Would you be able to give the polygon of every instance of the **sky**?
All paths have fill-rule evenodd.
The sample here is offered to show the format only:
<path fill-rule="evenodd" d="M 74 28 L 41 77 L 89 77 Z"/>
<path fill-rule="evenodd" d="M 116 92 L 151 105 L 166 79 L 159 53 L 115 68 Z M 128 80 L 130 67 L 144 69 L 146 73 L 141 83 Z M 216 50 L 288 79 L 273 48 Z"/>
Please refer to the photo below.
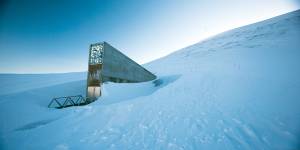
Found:
<path fill-rule="evenodd" d="M 300 2 L 296 0 L 178 0 L 0 0 L 0 73 L 49 73 L 78 72 L 87 70 L 88 56 L 88 49 L 90 44 L 103 41 L 107 42 L 137 62 L 143 64 L 164 56 L 170 53 L 198 42 L 213 35 L 235 28 L 260 21 L 293 11 L 300 8 Z"/>

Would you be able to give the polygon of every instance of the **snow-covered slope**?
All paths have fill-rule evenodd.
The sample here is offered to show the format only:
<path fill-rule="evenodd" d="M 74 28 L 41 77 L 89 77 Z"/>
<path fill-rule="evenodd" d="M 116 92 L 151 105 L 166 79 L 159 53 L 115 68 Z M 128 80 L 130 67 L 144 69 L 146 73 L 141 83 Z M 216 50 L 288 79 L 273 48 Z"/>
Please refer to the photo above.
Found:
<path fill-rule="evenodd" d="M 87 75 L 86 72 L 76 72 L 78 73 L 73 73 L 53 74 L 0 74 L 0 84 L 1 82 L 0 89 L 0 95 L 4 95 L 14 93 L 25 91 L 32 89 L 43 87 L 47 87 L 47 86 L 65 83 L 73 81 L 76 81 L 80 79 L 82 80 L 86 79 Z"/>
<path fill-rule="evenodd" d="M 158 75 L 159 79 L 153 82 L 149 82 L 133 84 L 118 84 L 108 83 L 104 85 L 104 96 L 94 103 L 83 107 L 73 107 L 59 110 L 47 108 L 47 104 L 53 96 L 58 96 L 84 94 L 85 86 L 85 81 L 78 75 L 78 81 L 68 82 L 61 84 L 34 88 L 24 91 L 5 95 L 0 98 L 0 135 L 0 149 L 297 149 L 300 145 L 300 58 L 300 10 L 291 13 L 223 33 L 174 53 L 145 65 L 150 70 Z M 11 78 L 8 83 L 14 83 L 16 92 L 19 83 Z"/>

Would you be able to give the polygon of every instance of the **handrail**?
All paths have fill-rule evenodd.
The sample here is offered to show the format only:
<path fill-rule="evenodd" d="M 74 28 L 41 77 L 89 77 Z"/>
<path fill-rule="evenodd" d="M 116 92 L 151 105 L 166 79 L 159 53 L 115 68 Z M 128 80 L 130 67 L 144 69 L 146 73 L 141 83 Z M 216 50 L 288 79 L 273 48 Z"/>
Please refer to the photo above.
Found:
<path fill-rule="evenodd" d="M 73 96 L 69 96 L 59 97 L 53 98 L 49 104 L 48 103 L 48 108 L 60 108 L 58 109 L 72 106 L 77 106 L 86 105 L 90 103 L 95 101 L 96 99 L 97 98 L 88 97 L 84 97 L 81 95 L 77 95 Z"/>

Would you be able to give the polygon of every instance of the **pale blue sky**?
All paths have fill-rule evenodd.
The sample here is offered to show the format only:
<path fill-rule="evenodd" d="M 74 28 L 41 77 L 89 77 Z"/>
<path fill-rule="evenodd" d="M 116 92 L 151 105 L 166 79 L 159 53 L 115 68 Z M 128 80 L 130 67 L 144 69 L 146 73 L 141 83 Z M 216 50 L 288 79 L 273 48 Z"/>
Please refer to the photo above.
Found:
<path fill-rule="evenodd" d="M 61 0 L 7 0 L 0 3 L 0 73 L 38 73 L 87 71 L 88 48 L 90 44 L 95 42 L 106 41 L 139 63 L 145 63 L 168 54 L 179 49 L 195 43 L 215 34 L 231 29 L 266 19 L 295 10 L 300 8 L 299 1 L 295 0 L 178 0 L 115 0 L 83 1 L 77 0 L 73 1 Z"/>

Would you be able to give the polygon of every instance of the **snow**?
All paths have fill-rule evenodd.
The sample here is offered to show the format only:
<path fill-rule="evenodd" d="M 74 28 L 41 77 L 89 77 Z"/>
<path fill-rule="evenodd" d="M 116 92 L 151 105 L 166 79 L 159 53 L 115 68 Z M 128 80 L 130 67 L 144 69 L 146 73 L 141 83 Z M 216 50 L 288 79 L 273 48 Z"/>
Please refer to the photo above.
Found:
<path fill-rule="evenodd" d="M 154 81 L 133 84 L 125 83 L 120 84 L 112 83 L 104 83 L 103 96 L 97 101 L 86 106 L 61 109 L 48 109 L 47 105 L 53 97 L 71 95 L 85 94 L 85 73 L 80 73 L 37 75 L 33 78 L 24 78 L 28 75 L 14 75 L 10 74 L 0 75 L 1 86 L 0 95 L 0 149 L 173 149 L 297 149 L 300 145 L 300 58 L 300 27 L 300 10 L 288 14 L 219 34 L 206 40 L 175 52 L 167 56 L 149 63 L 144 66 L 157 75 L 158 79 Z"/>
<path fill-rule="evenodd" d="M 55 85 L 69 82 L 74 81 L 78 81 L 79 79 L 84 80 L 85 80 L 87 76 L 85 72 L 76 72 L 78 73 L 73 73 L 53 74 L 0 74 L 0 80 L 1 86 L 0 95 L 4 95 L 9 94 L 16 93 L 42 87 L 46 87 L 51 85 Z"/>

